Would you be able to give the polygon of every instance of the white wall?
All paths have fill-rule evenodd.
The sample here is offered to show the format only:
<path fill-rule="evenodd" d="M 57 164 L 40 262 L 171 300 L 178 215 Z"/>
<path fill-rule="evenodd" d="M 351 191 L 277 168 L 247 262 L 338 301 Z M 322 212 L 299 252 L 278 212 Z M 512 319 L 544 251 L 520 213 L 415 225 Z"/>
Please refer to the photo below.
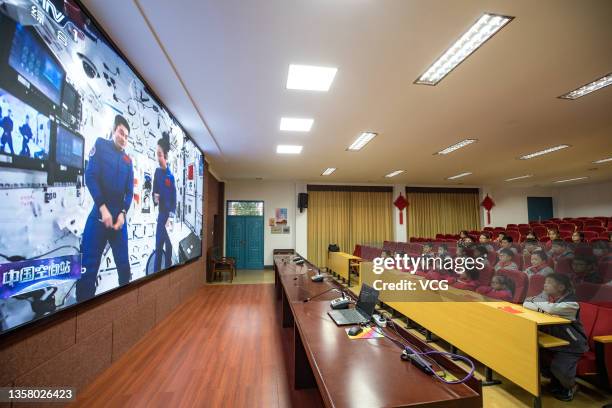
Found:
<path fill-rule="evenodd" d="M 297 194 L 295 190 L 295 183 L 291 182 L 271 182 L 251 180 L 245 181 L 235 181 L 231 180 L 226 182 L 225 187 L 225 200 L 252 200 L 264 201 L 264 265 L 273 265 L 273 249 L 281 249 L 295 248 L 296 226 Z M 287 208 L 288 224 L 290 228 L 290 234 L 272 234 L 267 220 L 275 216 L 275 208 Z M 224 226 L 224 242 L 226 242 L 226 232 Z M 225 212 L 227 207 L 225 202 L 224 204 Z"/>
<path fill-rule="evenodd" d="M 605 182 L 607 183 L 587 184 L 576 185 L 558 188 L 558 200 L 556 216 L 560 218 L 566 217 L 595 216 L 612 216 L 612 182 Z"/>
<path fill-rule="evenodd" d="M 499 186 L 493 187 L 485 187 L 481 188 L 481 202 L 488 193 L 495 203 L 495 205 L 491 211 L 491 224 L 486 224 L 486 210 L 481 206 L 481 223 L 482 227 L 490 226 L 495 227 L 499 226 L 504 227 L 510 223 L 528 223 L 528 216 L 527 197 L 553 197 L 553 212 L 556 217 L 557 213 L 557 193 L 554 188 L 540 187 L 524 188 Z"/>

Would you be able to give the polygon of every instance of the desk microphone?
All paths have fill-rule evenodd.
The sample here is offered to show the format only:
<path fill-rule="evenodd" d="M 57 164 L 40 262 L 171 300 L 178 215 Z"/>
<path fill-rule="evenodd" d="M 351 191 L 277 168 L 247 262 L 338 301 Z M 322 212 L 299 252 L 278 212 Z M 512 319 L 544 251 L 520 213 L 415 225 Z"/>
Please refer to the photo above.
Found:
<path fill-rule="evenodd" d="M 317 274 L 311 277 L 311 280 L 314 282 L 323 282 L 325 277 L 325 276 L 320 273 L 320 270 L 317 270 Z"/>
<path fill-rule="evenodd" d="M 334 287 L 329 289 L 315 295 L 311 297 L 307 298 L 303 300 L 304 303 L 308 302 L 313 299 L 323 295 L 329 292 L 334 291 L 338 291 L 342 293 L 344 299 L 345 295 L 344 292 Z"/>

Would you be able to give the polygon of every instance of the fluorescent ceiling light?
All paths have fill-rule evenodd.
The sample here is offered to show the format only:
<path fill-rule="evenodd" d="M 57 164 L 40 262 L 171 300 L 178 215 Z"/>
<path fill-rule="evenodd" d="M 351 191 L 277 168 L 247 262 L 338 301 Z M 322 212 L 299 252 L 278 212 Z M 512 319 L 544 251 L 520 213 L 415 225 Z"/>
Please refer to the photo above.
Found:
<path fill-rule="evenodd" d="M 287 89 L 302 90 L 325 91 L 329 91 L 329 90 L 337 72 L 337 68 L 290 64 L 289 69 L 286 87 Z"/>
<path fill-rule="evenodd" d="M 292 118 L 282 117 L 280 124 L 280 131 L 291 131 L 306 132 L 310 131 L 314 121 L 314 119 L 306 118 Z"/>
<path fill-rule="evenodd" d="M 328 176 L 332 174 L 334 171 L 335 173 L 336 168 L 328 168 L 320 175 L 324 176 Z"/>
<path fill-rule="evenodd" d="M 473 174 L 470 172 L 466 172 L 464 173 L 463 173 L 453 176 L 447 178 L 448 180 L 452 180 L 467 176 Z"/>
<path fill-rule="evenodd" d="M 507 179 L 504 181 L 510 182 L 508 181 L 513 181 L 533 177 L 533 175 L 522 175 L 524 176 L 520 176 Z"/>
<path fill-rule="evenodd" d="M 571 146 L 564 144 L 552 147 L 536 152 L 522 156 L 519 158 L 522 160 L 530 159 L 536 157 L 554 152 L 560 150 L 570 147 Z"/>
<path fill-rule="evenodd" d="M 484 43 L 511 21 L 515 17 L 485 13 L 462 36 L 415 81 L 416 84 L 435 85 L 457 66 L 480 47 Z"/>
<path fill-rule="evenodd" d="M 612 84 L 612 72 L 604 76 L 578 88 L 563 95 L 558 97 L 562 99 L 567 99 L 574 100 L 593 92 L 608 86 Z"/>
<path fill-rule="evenodd" d="M 390 178 L 398 175 L 404 172 L 406 170 L 397 170 L 385 175 L 385 177 Z"/>
<path fill-rule="evenodd" d="M 595 164 L 600 164 L 612 161 L 612 157 L 608 157 L 610 158 L 601 159 L 593 162 Z"/>
<path fill-rule="evenodd" d="M 348 148 L 347 150 L 352 151 L 358 151 L 360 150 L 375 137 L 377 136 L 377 133 L 371 132 L 363 132 Z"/>
<path fill-rule="evenodd" d="M 574 181 L 581 180 L 589 178 L 585 176 L 586 177 L 581 177 L 568 179 L 564 180 L 555 181 L 555 183 L 562 183 Z"/>
<path fill-rule="evenodd" d="M 435 154 L 441 155 L 445 155 L 455 151 L 459 149 L 469 145 L 477 141 L 477 139 L 465 139 L 438 152 Z"/>
<path fill-rule="evenodd" d="M 295 145 L 278 145 L 277 148 L 276 152 L 280 154 L 300 154 L 302 150 L 303 146 Z"/>

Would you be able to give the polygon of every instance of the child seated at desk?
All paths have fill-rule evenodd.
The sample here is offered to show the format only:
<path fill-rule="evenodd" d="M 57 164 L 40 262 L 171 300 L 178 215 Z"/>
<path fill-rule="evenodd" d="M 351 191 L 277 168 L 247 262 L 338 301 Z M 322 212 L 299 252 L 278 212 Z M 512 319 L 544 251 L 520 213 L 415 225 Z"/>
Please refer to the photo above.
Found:
<path fill-rule="evenodd" d="M 501 270 L 519 270 L 518 265 L 513 261 L 514 253 L 513 251 L 507 248 L 504 248 L 499 251 L 499 260 L 495 266 L 495 271 L 497 272 Z"/>
<path fill-rule="evenodd" d="M 491 285 L 491 290 L 485 293 L 484 294 L 488 297 L 509 302 L 512 301 L 514 294 L 514 282 L 508 277 L 504 275 L 496 275 L 492 278 Z"/>
<path fill-rule="evenodd" d="M 554 272 L 552 268 L 548 264 L 548 257 L 544 251 L 540 250 L 541 251 L 535 251 L 531 256 L 531 266 L 526 269 L 525 272 L 528 276 L 537 275 L 541 275 L 546 276 Z"/>
<path fill-rule="evenodd" d="M 468 268 L 462 273 L 458 274 L 457 280 L 452 284 L 452 286 L 459 289 L 470 290 L 474 290 L 480 285 L 479 278 L 479 273 L 478 269 L 474 268 Z"/>
<path fill-rule="evenodd" d="M 573 286 L 568 276 L 554 272 L 546 277 L 543 291 L 540 295 L 526 299 L 523 305 L 525 308 L 568 319 L 571 323 L 560 325 L 551 325 L 540 328 L 540 330 L 558 338 L 568 341 L 569 345 L 541 350 L 542 361 L 541 365 L 543 373 L 551 378 L 551 391 L 554 397 L 563 401 L 572 401 L 578 388 L 575 382 L 577 364 L 584 352 L 588 351 L 587 338 L 583 327 L 579 319 L 579 304 L 573 290 Z"/>

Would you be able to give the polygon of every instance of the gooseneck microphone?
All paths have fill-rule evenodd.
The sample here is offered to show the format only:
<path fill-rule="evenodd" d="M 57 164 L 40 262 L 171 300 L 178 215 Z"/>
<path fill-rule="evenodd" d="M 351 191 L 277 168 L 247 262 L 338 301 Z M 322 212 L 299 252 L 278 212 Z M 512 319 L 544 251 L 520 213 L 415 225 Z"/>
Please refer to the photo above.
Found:
<path fill-rule="evenodd" d="M 309 297 L 303 300 L 304 303 L 308 302 L 313 299 L 323 295 L 332 291 L 337 291 L 341 293 L 343 298 L 346 298 L 345 292 L 337 288 L 331 288 L 327 290 L 326 290 L 315 295 L 311 297 Z"/>

